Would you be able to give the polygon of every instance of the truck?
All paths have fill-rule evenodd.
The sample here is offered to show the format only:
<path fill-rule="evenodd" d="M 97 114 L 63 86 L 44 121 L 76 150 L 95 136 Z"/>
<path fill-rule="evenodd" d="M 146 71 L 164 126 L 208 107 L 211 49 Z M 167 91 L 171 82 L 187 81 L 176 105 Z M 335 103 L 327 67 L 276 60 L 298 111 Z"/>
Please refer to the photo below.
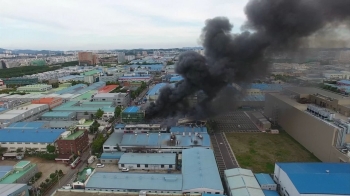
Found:
<path fill-rule="evenodd" d="M 88 164 L 89 164 L 93 163 L 96 159 L 96 156 L 90 156 L 90 158 L 88 160 Z"/>

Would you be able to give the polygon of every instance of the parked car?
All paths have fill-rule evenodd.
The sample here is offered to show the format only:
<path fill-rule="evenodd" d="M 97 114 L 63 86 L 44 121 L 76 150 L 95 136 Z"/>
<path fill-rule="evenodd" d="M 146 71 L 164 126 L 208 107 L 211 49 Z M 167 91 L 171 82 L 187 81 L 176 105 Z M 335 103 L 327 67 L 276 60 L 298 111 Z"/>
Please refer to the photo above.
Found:
<path fill-rule="evenodd" d="M 127 168 L 122 168 L 121 171 L 124 172 L 128 172 L 130 170 Z"/>
<path fill-rule="evenodd" d="M 72 189 L 71 185 L 70 184 L 66 184 L 68 185 L 61 187 L 64 189 Z"/>
<path fill-rule="evenodd" d="M 97 164 L 97 166 L 96 164 L 97 168 L 103 168 L 104 166 L 104 164 Z"/>

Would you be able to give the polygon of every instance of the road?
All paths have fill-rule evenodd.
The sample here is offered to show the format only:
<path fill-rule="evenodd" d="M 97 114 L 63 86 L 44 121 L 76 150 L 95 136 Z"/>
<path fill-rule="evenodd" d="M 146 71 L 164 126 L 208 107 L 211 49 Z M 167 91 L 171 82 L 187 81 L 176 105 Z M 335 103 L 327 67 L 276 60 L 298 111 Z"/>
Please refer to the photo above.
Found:
<path fill-rule="evenodd" d="M 51 190 L 46 193 L 45 196 L 51 196 L 54 192 L 55 191 L 59 188 L 60 188 L 65 185 L 70 183 L 78 172 L 79 171 L 86 166 L 86 160 L 89 158 L 90 154 L 90 149 L 87 149 L 83 154 L 81 157 L 81 163 L 74 169 L 69 170 L 59 181 L 59 182 L 54 185 L 51 189 Z M 57 164 L 59 164 L 58 162 Z"/>
<path fill-rule="evenodd" d="M 213 147 L 216 160 L 219 170 L 220 175 L 223 176 L 224 174 L 224 170 L 229 169 L 235 168 L 239 168 L 239 165 L 224 134 L 225 133 L 216 133 L 212 135 L 211 136 L 211 140 Z"/>

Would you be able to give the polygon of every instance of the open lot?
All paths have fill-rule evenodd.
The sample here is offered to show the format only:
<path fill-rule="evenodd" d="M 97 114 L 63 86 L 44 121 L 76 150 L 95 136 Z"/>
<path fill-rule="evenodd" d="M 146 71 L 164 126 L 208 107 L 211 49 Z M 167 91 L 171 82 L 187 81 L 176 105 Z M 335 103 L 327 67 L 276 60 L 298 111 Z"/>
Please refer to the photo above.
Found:
<path fill-rule="evenodd" d="M 275 162 L 319 162 L 319 160 L 285 132 L 281 130 L 280 134 L 258 133 L 226 133 L 226 136 L 230 144 L 240 166 L 247 169 L 252 169 L 254 173 L 258 173 L 262 172 L 267 173 L 274 173 L 274 166 Z"/>
<path fill-rule="evenodd" d="M 50 174 L 55 172 L 55 170 L 62 170 L 65 175 L 70 169 L 70 167 L 66 166 L 67 165 L 61 163 L 57 163 L 54 161 L 50 161 L 35 157 L 27 157 L 23 160 L 30 161 L 33 163 L 37 164 L 38 170 L 40 172 L 42 172 L 42 174 L 41 178 L 37 181 L 36 181 L 35 185 L 39 185 L 47 178 L 49 178 Z M 7 165 L 12 166 L 19 162 L 19 160 L 2 160 L 4 161 L 0 161 L 0 165 Z"/>

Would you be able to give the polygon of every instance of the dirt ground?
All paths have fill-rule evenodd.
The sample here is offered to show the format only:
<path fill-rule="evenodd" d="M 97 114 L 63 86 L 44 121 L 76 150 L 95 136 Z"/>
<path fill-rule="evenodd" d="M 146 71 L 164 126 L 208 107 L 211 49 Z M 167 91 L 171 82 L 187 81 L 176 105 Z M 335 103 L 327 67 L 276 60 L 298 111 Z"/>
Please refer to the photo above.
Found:
<path fill-rule="evenodd" d="M 27 157 L 24 159 L 22 160 L 31 161 L 31 163 L 33 163 L 37 164 L 38 169 L 41 173 L 42 171 L 42 177 L 37 181 L 36 181 L 35 185 L 39 185 L 47 178 L 49 178 L 50 174 L 55 172 L 55 170 L 62 170 L 65 175 L 69 169 L 71 168 L 62 163 L 57 163 L 54 161 L 50 161 L 46 160 L 36 157 Z M 1 160 L 0 163 L 1 166 L 8 165 L 12 166 L 19 162 L 19 160 Z"/>
<path fill-rule="evenodd" d="M 301 145 L 285 132 L 280 132 L 280 134 L 258 133 L 226 133 L 226 136 L 229 142 L 239 164 L 243 168 L 252 169 L 254 173 L 274 173 L 274 166 L 275 162 L 320 162 L 313 154 L 308 151 Z"/>

